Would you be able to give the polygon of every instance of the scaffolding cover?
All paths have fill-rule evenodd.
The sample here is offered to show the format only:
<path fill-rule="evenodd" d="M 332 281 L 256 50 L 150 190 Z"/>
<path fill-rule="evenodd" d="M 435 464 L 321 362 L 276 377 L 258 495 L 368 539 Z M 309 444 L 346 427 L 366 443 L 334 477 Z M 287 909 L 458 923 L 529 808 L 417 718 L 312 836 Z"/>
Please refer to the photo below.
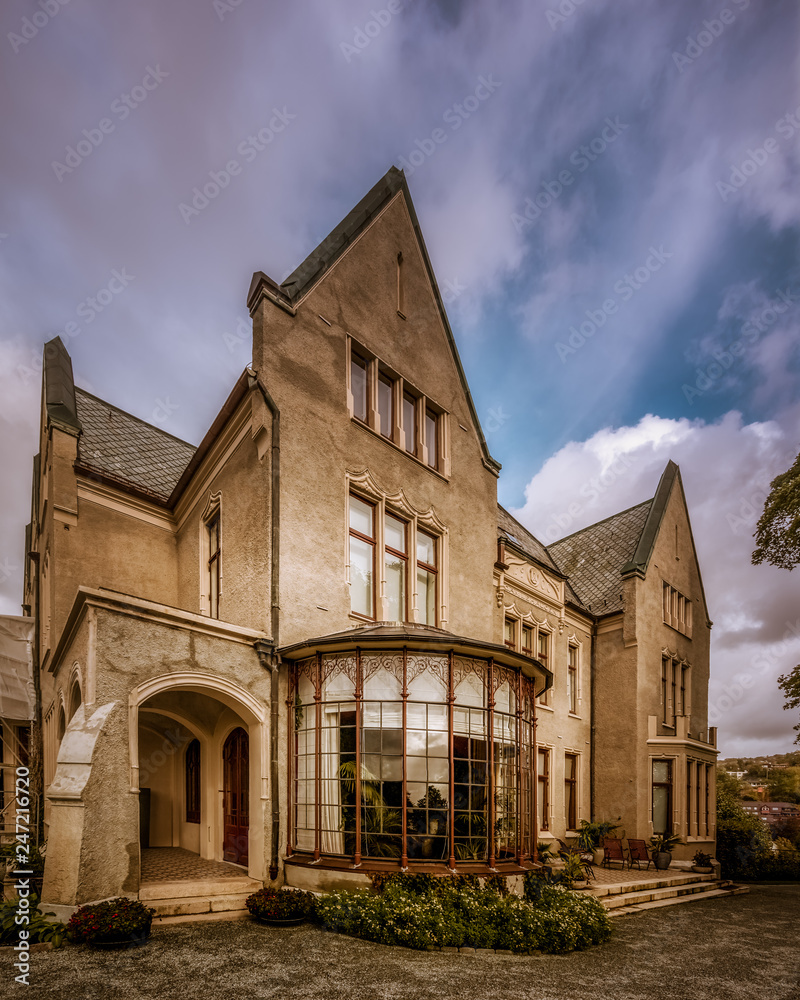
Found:
<path fill-rule="evenodd" d="M 0 616 L 0 719 L 27 721 L 34 719 L 35 694 L 33 678 L 32 647 L 34 634 L 35 620 L 31 617 Z"/>

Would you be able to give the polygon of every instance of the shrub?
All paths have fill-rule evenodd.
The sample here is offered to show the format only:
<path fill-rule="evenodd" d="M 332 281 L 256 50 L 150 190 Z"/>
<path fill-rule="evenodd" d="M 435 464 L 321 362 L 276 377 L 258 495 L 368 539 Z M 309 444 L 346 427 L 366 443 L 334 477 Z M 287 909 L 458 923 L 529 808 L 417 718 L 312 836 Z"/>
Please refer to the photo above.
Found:
<path fill-rule="evenodd" d="M 114 899 L 81 907 L 71 916 L 67 926 L 67 936 L 75 943 L 120 943 L 128 941 L 132 943 L 144 943 L 149 935 L 152 921 L 155 910 L 147 907 L 139 900 L 133 900 L 126 897 L 119 897 Z"/>
<path fill-rule="evenodd" d="M 18 906 L 18 900 L 6 900 L 0 903 L 0 945 L 15 945 L 19 940 L 19 931 L 24 928 L 29 934 L 28 940 L 30 944 L 51 942 L 56 949 L 63 944 L 66 934 L 66 928 L 63 923 L 46 919 L 54 913 L 41 913 L 38 909 L 38 898 L 33 894 L 30 898 L 30 908 L 22 912 Z M 17 916 L 26 911 L 29 916 L 29 923 L 17 924 Z"/>
<path fill-rule="evenodd" d="M 384 880 L 381 893 L 364 890 L 331 893 L 317 902 L 318 918 L 331 930 L 389 945 L 398 945 L 422 950 L 440 947 L 467 947 L 507 949 L 519 953 L 542 951 L 558 953 L 587 947 L 607 940 L 611 930 L 610 918 L 600 903 L 592 897 L 578 895 L 558 887 L 545 885 L 536 902 L 498 891 L 498 884 L 480 885 L 476 876 L 437 878 L 429 876 L 393 876 Z"/>
<path fill-rule="evenodd" d="M 247 897 L 245 903 L 252 916 L 259 918 L 283 920 L 284 919 L 313 918 L 316 910 L 316 898 L 312 893 L 293 889 L 277 889 L 270 887 L 265 887 Z"/>
<path fill-rule="evenodd" d="M 712 864 L 712 856 L 699 850 L 693 855 L 693 864 L 697 867 L 710 867 Z"/>

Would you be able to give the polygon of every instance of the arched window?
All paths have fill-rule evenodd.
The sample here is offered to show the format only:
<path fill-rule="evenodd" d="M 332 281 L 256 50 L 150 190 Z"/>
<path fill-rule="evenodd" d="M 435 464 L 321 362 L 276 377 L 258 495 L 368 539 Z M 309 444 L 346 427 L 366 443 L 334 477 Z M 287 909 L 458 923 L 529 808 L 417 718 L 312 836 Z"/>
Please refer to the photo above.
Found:
<path fill-rule="evenodd" d="M 59 708 L 57 728 L 57 742 L 60 744 L 64 736 L 66 728 L 66 718 L 63 704 Z"/>
<path fill-rule="evenodd" d="M 82 703 L 82 698 L 80 686 L 78 679 L 76 677 L 71 688 L 69 702 L 69 719 L 71 720 L 75 713 Z"/>
<path fill-rule="evenodd" d="M 188 744 L 185 761 L 186 799 L 186 822 L 199 824 L 201 820 L 201 796 L 200 743 L 196 738 Z"/>

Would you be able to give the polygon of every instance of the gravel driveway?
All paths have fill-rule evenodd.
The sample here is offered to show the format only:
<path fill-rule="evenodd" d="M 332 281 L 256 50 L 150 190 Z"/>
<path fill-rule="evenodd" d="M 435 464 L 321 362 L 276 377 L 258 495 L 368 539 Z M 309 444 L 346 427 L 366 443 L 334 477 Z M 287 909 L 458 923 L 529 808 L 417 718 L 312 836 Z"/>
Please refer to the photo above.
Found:
<path fill-rule="evenodd" d="M 82 946 L 32 954 L 31 988 L 15 984 L 8 954 L 2 956 L 0 997 L 118 1000 L 229 1000 L 254 997 L 299 998 L 392 998 L 418 1000 L 630 1000 L 800 1000 L 800 884 L 754 886 L 749 895 L 656 909 L 615 920 L 615 934 L 607 945 L 563 956 L 454 955 L 394 949 L 325 932 L 309 925 L 280 931 L 243 921 L 181 924 L 156 927 L 146 948 L 130 952 L 94 952 Z"/>

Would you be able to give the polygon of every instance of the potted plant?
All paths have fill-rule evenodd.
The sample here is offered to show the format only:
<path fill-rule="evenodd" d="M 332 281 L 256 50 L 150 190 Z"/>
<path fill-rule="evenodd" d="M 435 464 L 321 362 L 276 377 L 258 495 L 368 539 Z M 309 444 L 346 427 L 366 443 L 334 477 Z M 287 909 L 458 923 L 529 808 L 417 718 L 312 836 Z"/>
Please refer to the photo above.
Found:
<path fill-rule="evenodd" d="M 692 871 L 699 873 L 708 874 L 713 873 L 712 857 L 710 855 L 698 850 L 693 857 L 693 862 Z"/>
<path fill-rule="evenodd" d="M 592 861 L 595 866 L 601 865 L 604 857 L 604 851 L 602 845 L 604 838 L 617 828 L 617 824 L 610 821 L 600 821 L 592 822 L 581 819 L 578 838 L 578 844 L 582 851 L 592 854 Z"/>
<path fill-rule="evenodd" d="M 538 862 L 544 865 L 551 865 L 556 858 L 556 854 L 552 849 L 552 844 L 548 841 L 537 841 L 537 858 Z"/>
<path fill-rule="evenodd" d="M 650 842 L 654 865 L 657 870 L 665 870 L 669 868 L 672 858 L 672 849 L 676 846 L 682 843 L 678 835 L 669 833 L 664 833 L 655 835 L 651 837 Z"/>
<path fill-rule="evenodd" d="M 313 915 L 315 911 L 316 898 L 312 893 L 293 889 L 265 887 L 250 895 L 245 902 L 248 910 L 255 919 L 262 923 L 274 926 L 292 926 L 300 924 Z"/>
<path fill-rule="evenodd" d="M 562 853 L 563 865 L 560 871 L 561 880 L 569 884 L 572 889 L 581 889 L 586 887 L 587 883 L 587 879 L 579 854 L 566 854 Z"/>
<path fill-rule="evenodd" d="M 92 947 L 100 949 L 142 947 L 149 938 L 154 909 L 146 907 L 141 901 L 121 896 L 104 902 L 84 905 L 73 913 L 67 925 L 67 936 L 73 943 L 85 943 Z"/>

